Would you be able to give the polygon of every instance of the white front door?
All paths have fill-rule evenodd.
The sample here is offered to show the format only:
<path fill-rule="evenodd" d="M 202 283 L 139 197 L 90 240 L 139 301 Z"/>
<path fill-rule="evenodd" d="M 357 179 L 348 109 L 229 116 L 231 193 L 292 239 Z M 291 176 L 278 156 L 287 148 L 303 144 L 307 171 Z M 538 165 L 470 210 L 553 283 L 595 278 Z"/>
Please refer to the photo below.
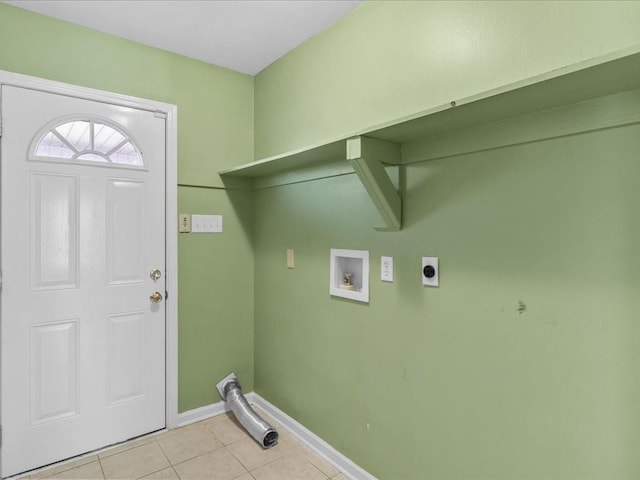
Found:
<path fill-rule="evenodd" d="M 2 111 L 1 162 L 1 371 L 2 477 L 9 476 L 163 428 L 165 424 L 165 302 L 157 294 L 165 296 L 165 119 L 152 112 L 4 85 L 1 90 Z"/>

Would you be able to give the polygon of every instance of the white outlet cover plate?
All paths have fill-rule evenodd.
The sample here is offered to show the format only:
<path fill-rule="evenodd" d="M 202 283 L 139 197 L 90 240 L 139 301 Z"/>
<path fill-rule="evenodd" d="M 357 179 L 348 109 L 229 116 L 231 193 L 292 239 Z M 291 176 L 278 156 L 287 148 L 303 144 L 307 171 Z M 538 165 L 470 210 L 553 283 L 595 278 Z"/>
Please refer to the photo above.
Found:
<path fill-rule="evenodd" d="M 393 282 L 393 257 L 381 256 L 381 280 L 385 282 Z"/>
<path fill-rule="evenodd" d="M 439 287 L 439 264 L 438 257 L 422 257 L 422 269 L 421 267 L 422 284 L 426 286 Z M 427 265 L 431 265 L 435 270 L 435 274 L 433 277 L 429 278 L 424 275 L 424 269 Z"/>
<path fill-rule="evenodd" d="M 193 214 L 191 217 L 191 233 L 222 233 L 222 215 L 201 215 Z"/>

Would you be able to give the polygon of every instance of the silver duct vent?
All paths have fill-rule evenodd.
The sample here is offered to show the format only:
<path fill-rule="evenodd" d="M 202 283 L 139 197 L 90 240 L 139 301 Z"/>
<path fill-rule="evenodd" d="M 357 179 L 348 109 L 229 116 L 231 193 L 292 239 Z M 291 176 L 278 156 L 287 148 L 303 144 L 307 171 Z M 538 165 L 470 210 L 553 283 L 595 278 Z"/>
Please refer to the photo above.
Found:
<path fill-rule="evenodd" d="M 229 406 L 238 420 L 251 436 L 266 449 L 276 445 L 278 441 L 278 432 L 260 417 L 251 407 L 244 396 L 238 380 L 234 373 L 231 373 L 216 385 L 216 387 L 221 397 Z"/>

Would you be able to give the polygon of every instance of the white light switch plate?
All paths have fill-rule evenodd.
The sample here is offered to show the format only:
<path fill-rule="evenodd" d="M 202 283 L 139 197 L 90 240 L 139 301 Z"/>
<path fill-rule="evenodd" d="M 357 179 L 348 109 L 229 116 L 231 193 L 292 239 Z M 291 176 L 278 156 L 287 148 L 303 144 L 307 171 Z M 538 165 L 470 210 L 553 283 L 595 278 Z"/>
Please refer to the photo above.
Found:
<path fill-rule="evenodd" d="M 180 214 L 179 217 L 179 232 L 182 233 L 187 233 L 191 232 L 191 215 L 189 214 Z"/>
<path fill-rule="evenodd" d="M 393 282 L 393 257 L 381 256 L 381 280 L 387 282 Z"/>
<path fill-rule="evenodd" d="M 191 233 L 220 233 L 223 231 L 222 224 L 223 222 L 222 215 L 197 215 L 195 214 L 191 216 Z"/>

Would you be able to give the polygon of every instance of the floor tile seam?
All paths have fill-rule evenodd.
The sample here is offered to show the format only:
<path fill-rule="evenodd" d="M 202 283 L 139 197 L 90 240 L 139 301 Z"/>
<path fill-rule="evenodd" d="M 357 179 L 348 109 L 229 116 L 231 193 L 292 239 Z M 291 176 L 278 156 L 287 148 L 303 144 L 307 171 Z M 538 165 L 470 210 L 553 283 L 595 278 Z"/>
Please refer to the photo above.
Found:
<path fill-rule="evenodd" d="M 170 466 L 173 466 L 173 464 L 164 450 L 161 443 L 158 440 L 157 442 L 159 447 L 165 457 L 169 463 Z"/>
<path fill-rule="evenodd" d="M 178 465 L 190 460 L 192 460 L 211 453 L 222 449 L 226 447 L 223 443 L 221 446 L 208 450 L 205 451 L 196 455 L 180 461 L 174 464 L 169 460 L 170 465 Z"/>
<path fill-rule="evenodd" d="M 330 477 L 326 474 L 320 469 L 312 462 L 308 459 L 303 457 L 310 465 L 322 475 L 325 479 L 326 480 L 330 480 L 331 477 Z"/>
<path fill-rule="evenodd" d="M 251 438 L 247 436 L 247 437 L 237 440 L 234 441 L 228 444 L 225 444 L 225 447 L 228 448 L 228 447 L 236 444 L 237 443 L 244 441 L 248 438 Z"/>
<path fill-rule="evenodd" d="M 64 462 L 68 460 L 68 463 L 63 467 L 68 467 L 54 473 L 47 473 L 47 470 L 54 470 L 59 467 L 56 467 L 56 463 L 52 464 L 47 467 L 42 467 L 39 469 L 39 473 L 35 473 L 27 476 L 19 477 L 20 480 L 33 479 L 39 478 L 42 480 L 46 480 L 47 477 L 35 477 L 32 475 L 46 474 L 50 476 L 53 475 L 57 475 L 91 463 L 96 460 L 91 461 L 78 465 L 73 466 L 73 464 L 93 455 L 98 459 L 98 454 L 87 454 L 84 458 L 81 454 L 77 459 L 72 458 L 65 460 L 60 461 Z M 62 468 L 63 466 L 59 466 Z"/>
<path fill-rule="evenodd" d="M 115 445 L 113 449 L 105 451 L 105 452 L 98 454 L 98 457 L 107 458 L 120 454 L 142 445 L 127 447 L 126 446 L 127 442 L 123 442 L 125 443 L 119 445 Z"/>
<path fill-rule="evenodd" d="M 106 479 L 106 474 L 103 467 L 102 462 L 99 456 L 97 455 L 96 455 L 98 463 L 100 467 L 102 474 L 103 479 Z"/>
<path fill-rule="evenodd" d="M 177 471 L 172 464 L 171 466 L 170 464 L 170 467 L 176 476 L 177 478 L 181 480 L 181 478 Z"/>
<path fill-rule="evenodd" d="M 240 463 L 245 470 L 250 473 L 250 469 L 239 459 L 229 447 L 225 445 L 225 449 Z M 246 439 L 243 439 L 233 443 L 240 443 L 238 442 L 243 441 Z"/>
<path fill-rule="evenodd" d="M 323 458 L 316 453 L 307 447 L 303 445 L 305 452 L 302 453 L 303 457 L 305 458 L 318 469 L 326 476 L 330 479 L 334 478 L 342 473 L 334 464 Z M 338 473 L 331 475 L 324 472 L 324 470 L 313 461 L 314 457 L 324 462 L 331 467 L 335 469 Z"/>
<path fill-rule="evenodd" d="M 243 476 L 244 475 L 249 474 L 251 478 L 255 480 L 255 476 L 254 478 L 248 470 L 246 472 L 242 474 L 237 476 L 230 480 L 235 480 Z"/>
<path fill-rule="evenodd" d="M 156 438 L 163 434 L 171 432 L 165 428 L 142 435 L 122 442 L 107 446 L 96 451 L 95 455 L 99 457 L 101 456 L 105 459 L 131 450 L 146 445 L 153 442 L 157 442 Z M 127 444 L 133 444 L 128 448 Z"/>
<path fill-rule="evenodd" d="M 225 445 L 225 448 L 230 455 L 241 465 L 243 469 L 253 477 L 250 470 L 229 448 Z M 233 442 L 235 443 L 245 440 L 244 438 L 243 440 L 239 440 L 238 442 Z"/>
<path fill-rule="evenodd" d="M 102 473 L 105 479 L 107 479 L 107 475 L 104 469 L 102 462 L 104 460 L 112 459 L 117 455 L 123 454 L 130 453 L 134 450 L 144 447 L 148 447 L 155 443 L 164 457 L 167 463 L 167 465 L 158 470 L 154 472 L 147 472 L 142 476 L 150 475 L 166 468 L 171 465 L 171 463 L 162 449 L 160 445 L 157 440 L 153 440 L 143 443 L 142 445 L 138 445 L 132 448 L 127 449 L 114 455 L 111 455 L 102 459 L 98 456 L 98 460 L 100 463 L 100 468 L 102 469 Z M 116 464 L 121 466 L 122 462 L 121 461 L 117 461 Z M 142 478 L 141 476 L 137 478 Z"/>
<path fill-rule="evenodd" d="M 168 456 L 162 447 L 162 446 L 158 440 L 156 440 L 152 441 L 156 444 L 163 455 L 168 464 L 168 466 L 172 468 L 173 470 L 173 465 L 171 461 L 168 457 Z M 154 473 L 158 472 L 167 468 L 166 466 L 155 472 L 148 473 L 147 475 L 150 475 Z M 177 471 L 176 473 L 174 468 L 174 474 L 175 472 L 177 476 Z"/>
<path fill-rule="evenodd" d="M 165 456 L 169 462 L 169 463 L 172 468 L 181 465 L 184 463 L 191 461 L 195 459 L 209 454 L 222 449 L 222 448 L 226 448 L 224 444 L 221 446 L 211 450 L 206 451 L 192 457 L 187 458 L 175 463 L 174 463 L 170 461 L 163 449 L 163 453 L 165 453 Z M 248 469 L 242 465 L 245 469 L 248 473 Z M 174 468 L 174 471 L 178 472 Z M 160 446 L 160 447 L 162 451 L 162 447 Z"/>
<path fill-rule="evenodd" d="M 213 429 L 212 429 L 210 424 L 204 424 L 203 426 L 212 434 L 213 434 L 216 439 L 224 446 L 226 446 L 226 444 L 223 440 L 223 439 L 219 437 Z"/>
<path fill-rule="evenodd" d="M 210 432 L 216 439 L 216 440 L 220 442 L 220 446 L 214 448 L 209 450 L 207 450 L 192 457 L 180 460 L 179 462 L 172 462 L 168 455 L 162 446 L 162 445 L 158 440 L 157 442 L 171 466 L 178 465 L 185 462 L 185 461 L 192 460 L 201 456 L 216 451 L 227 446 L 216 436 L 214 432 Z M 191 424 L 194 425 L 196 424 Z"/>
<path fill-rule="evenodd" d="M 234 454 L 234 452 L 227 447 L 225 447 L 238 462 L 250 473 L 255 470 L 265 465 L 272 463 L 272 462 L 284 457 L 287 454 L 285 454 L 263 464 L 253 469 L 250 469 L 238 456 Z M 233 443 L 238 443 L 243 441 L 247 439 L 243 439 Z"/>
<path fill-rule="evenodd" d="M 113 454 L 105 457 L 101 459 L 99 455 L 98 458 L 101 462 L 104 460 L 112 459 L 114 457 L 125 454 L 130 453 L 135 450 L 145 447 L 147 447 L 154 443 L 159 444 L 156 440 L 153 440 L 139 445 L 133 446 L 130 448 L 128 448 Z M 101 465 L 102 467 L 102 462 Z"/>
<path fill-rule="evenodd" d="M 176 473 L 169 461 L 169 465 L 167 466 L 165 466 L 157 470 L 150 472 L 146 473 L 143 475 L 137 478 L 136 480 L 142 479 L 146 477 L 167 469 L 167 468 L 171 468 L 177 476 L 177 471 Z M 165 457 L 166 459 L 166 454 Z"/>
<path fill-rule="evenodd" d="M 250 472 L 248 473 L 251 473 L 275 462 L 280 460 L 285 457 L 289 455 L 285 453 L 283 455 L 273 459 L 259 466 L 258 466 L 251 470 L 247 470 Z"/>

